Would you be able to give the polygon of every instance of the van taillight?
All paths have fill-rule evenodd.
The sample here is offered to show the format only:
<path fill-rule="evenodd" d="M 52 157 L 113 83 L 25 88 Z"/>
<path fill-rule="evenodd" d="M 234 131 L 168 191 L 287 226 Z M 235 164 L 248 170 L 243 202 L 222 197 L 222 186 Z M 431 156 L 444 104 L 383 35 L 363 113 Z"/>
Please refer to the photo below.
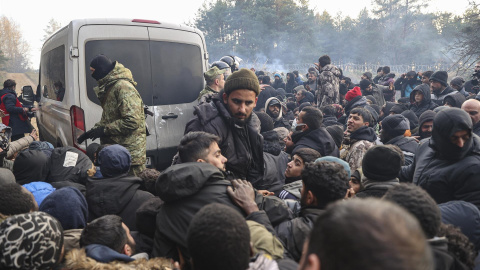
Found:
<path fill-rule="evenodd" d="M 153 20 L 137 19 L 133 19 L 132 22 L 141 23 L 159 24 L 160 24 L 160 22 Z"/>
<path fill-rule="evenodd" d="M 77 106 L 72 106 L 70 109 L 71 124 L 72 130 L 73 143 L 74 147 L 75 147 L 84 152 L 86 152 L 85 150 L 81 148 L 77 142 L 77 138 L 86 131 L 85 128 L 84 110 Z"/>

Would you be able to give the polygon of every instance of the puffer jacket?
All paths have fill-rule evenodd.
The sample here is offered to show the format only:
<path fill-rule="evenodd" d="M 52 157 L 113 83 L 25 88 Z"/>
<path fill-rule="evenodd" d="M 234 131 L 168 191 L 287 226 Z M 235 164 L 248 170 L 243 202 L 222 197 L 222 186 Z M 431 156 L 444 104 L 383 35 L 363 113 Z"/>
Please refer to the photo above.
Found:
<path fill-rule="evenodd" d="M 339 87 L 341 72 L 336 66 L 329 64 L 321 68 L 318 78 L 319 89 L 317 91 L 317 106 L 325 106 L 331 104 L 339 104 L 340 100 Z"/>
<path fill-rule="evenodd" d="M 255 186 L 261 182 L 264 174 L 263 145 L 263 138 L 255 129 L 251 120 L 245 125 L 240 125 L 235 123 L 235 119 L 231 116 L 224 104 L 220 93 L 212 98 L 212 102 L 199 105 L 195 107 L 195 117 L 188 122 L 185 129 L 185 134 L 192 131 L 202 131 L 216 135 L 220 137 L 219 147 L 222 153 L 228 160 L 226 164 L 226 169 L 230 171 L 240 178 L 245 178 Z"/>
<path fill-rule="evenodd" d="M 293 150 L 292 155 L 296 153 L 299 149 L 306 148 L 310 148 L 315 150 L 319 152 L 323 156 L 332 156 L 339 157 L 339 150 L 330 134 L 328 132 L 323 126 L 315 130 L 309 130 L 302 132 L 292 134 L 292 140 L 295 145 Z"/>
<path fill-rule="evenodd" d="M 419 117 L 424 112 L 428 110 L 432 110 L 437 107 L 438 107 L 438 104 L 432 101 L 431 98 L 430 87 L 426 84 L 421 84 L 414 88 L 410 95 L 410 102 L 411 104 L 409 108 L 412 111 Z M 420 92 L 423 94 L 423 98 L 422 102 L 418 105 L 415 101 L 415 98 L 416 92 Z"/>
<path fill-rule="evenodd" d="M 418 147 L 418 145 L 417 141 L 413 138 L 409 137 L 405 137 L 402 135 L 395 137 L 388 141 L 386 144 L 396 145 L 397 146 L 401 149 L 404 154 L 405 160 L 405 166 L 407 166 L 413 163 L 414 157 Z"/>

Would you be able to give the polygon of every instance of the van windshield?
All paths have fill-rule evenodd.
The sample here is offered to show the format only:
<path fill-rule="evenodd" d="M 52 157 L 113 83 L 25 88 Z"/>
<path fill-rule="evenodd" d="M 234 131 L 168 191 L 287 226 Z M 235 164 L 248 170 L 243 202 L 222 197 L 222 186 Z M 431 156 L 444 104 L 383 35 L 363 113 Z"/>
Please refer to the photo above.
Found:
<path fill-rule="evenodd" d="M 161 41 L 133 40 L 94 40 L 86 43 L 85 48 L 85 65 L 87 93 L 88 98 L 93 102 L 101 104 L 93 90 L 97 83 L 90 75 L 89 64 L 94 57 L 99 54 L 103 54 L 111 59 L 122 64 L 132 72 L 133 77 L 137 84 L 136 88 L 140 94 L 145 104 L 149 106 L 160 105 L 180 104 L 193 102 L 197 98 L 199 93 L 203 88 L 203 82 L 202 57 L 200 48 L 195 45 Z"/>

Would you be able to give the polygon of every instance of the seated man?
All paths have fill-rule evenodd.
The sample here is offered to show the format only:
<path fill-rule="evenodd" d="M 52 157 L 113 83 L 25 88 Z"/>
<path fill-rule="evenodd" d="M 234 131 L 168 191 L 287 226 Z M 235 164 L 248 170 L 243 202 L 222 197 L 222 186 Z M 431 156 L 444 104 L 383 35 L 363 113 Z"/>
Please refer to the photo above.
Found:
<path fill-rule="evenodd" d="M 204 132 L 190 132 L 183 137 L 178 148 L 178 154 L 182 162 L 166 169 L 156 181 L 156 191 L 158 195 L 164 202 L 157 214 L 153 253 L 153 256 L 179 259 L 179 251 L 187 261 L 190 257 L 187 247 L 186 236 L 189 225 L 193 217 L 203 206 L 213 203 L 224 204 L 242 212 L 240 208 L 233 204 L 227 193 L 227 187 L 231 186 L 231 182 L 226 179 L 225 165 L 228 160 L 222 155 L 218 144 L 220 140 L 217 136 Z M 292 217 L 282 200 L 273 196 L 264 197 L 261 193 L 255 192 L 256 201 L 266 213 L 272 224 L 277 224 Z"/>
<path fill-rule="evenodd" d="M 89 178 L 86 187 L 86 198 L 89 210 L 89 221 L 105 215 L 118 215 L 124 220 L 126 225 L 133 230 L 136 230 L 135 211 L 147 200 L 154 197 L 153 195 L 140 189 L 142 181 L 139 177 L 128 175 L 131 163 L 131 158 L 130 154 L 126 148 L 120 145 L 112 145 L 102 149 L 98 155 L 101 171 L 104 178 Z"/>
<path fill-rule="evenodd" d="M 80 246 L 83 249 L 74 249 L 66 254 L 65 265 L 66 269 L 92 269 L 96 268 L 103 269 L 123 269 L 127 267 L 142 269 L 156 269 L 152 266 L 163 267 L 161 266 L 172 267 L 171 261 L 163 258 L 155 258 L 150 260 L 146 260 L 148 256 L 145 254 L 138 254 L 134 256 L 135 252 L 135 243 L 131 235 L 128 227 L 124 224 L 119 216 L 111 215 L 106 215 L 91 222 L 86 226 L 81 235 L 80 240 Z"/>
<path fill-rule="evenodd" d="M 309 239 L 305 243 L 306 252 L 302 254 L 301 266 L 297 269 L 308 270 L 334 270 L 338 269 L 347 270 L 367 269 L 372 270 L 397 269 L 407 269 L 416 270 L 433 269 L 433 262 L 430 248 L 426 241 L 424 234 L 416 219 L 405 210 L 395 204 L 370 198 L 363 200 L 350 200 L 339 202 L 329 206 L 325 212 L 319 216 L 314 225 Z"/>

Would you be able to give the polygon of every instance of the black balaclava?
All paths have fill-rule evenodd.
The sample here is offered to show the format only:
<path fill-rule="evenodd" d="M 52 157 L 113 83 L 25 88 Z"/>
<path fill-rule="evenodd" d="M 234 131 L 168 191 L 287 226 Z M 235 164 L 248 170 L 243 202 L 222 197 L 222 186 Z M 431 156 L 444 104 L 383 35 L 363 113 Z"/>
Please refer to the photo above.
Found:
<path fill-rule="evenodd" d="M 472 121 L 469 115 L 463 110 L 456 108 L 447 108 L 437 113 L 434 119 L 432 135 L 432 145 L 440 156 L 440 158 L 453 161 L 457 161 L 460 160 L 466 156 L 470 150 L 473 142 L 472 133 Z M 462 130 L 467 130 L 470 135 L 470 139 L 466 141 L 463 147 L 459 147 L 450 141 L 450 137 L 455 133 Z"/>
<path fill-rule="evenodd" d="M 92 73 L 92 77 L 97 81 L 103 78 L 111 71 L 112 71 L 115 66 L 115 62 L 112 62 L 109 58 L 104 55 L 98 55 L 90 62 L 90 67 L 94 68 L 96 70 Z"/>

